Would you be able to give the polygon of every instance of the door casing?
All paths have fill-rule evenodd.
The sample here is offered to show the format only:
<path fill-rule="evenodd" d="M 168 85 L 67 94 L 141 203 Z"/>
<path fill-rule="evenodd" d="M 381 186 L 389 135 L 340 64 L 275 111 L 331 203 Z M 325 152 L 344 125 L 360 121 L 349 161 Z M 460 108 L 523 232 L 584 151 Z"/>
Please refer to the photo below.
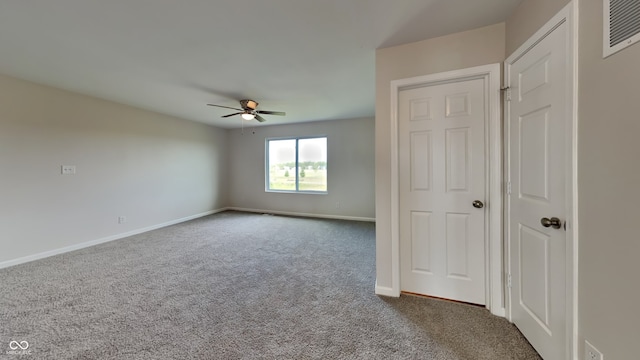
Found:
<path fill-rule="evenodd" d="M 566 211 L 566 301 L 567 347 L 566 351 L 570 359 L 579 360 L 577 336 L 578 326 L 578 281 L 578 214 L 577 171 L 578 115 L 577 111 L 578 101 L 577 85 L 578 65 L 577 51 L 578 41 L 578 18 L 576 0 L 573 0 L 513 53 L 504 63 L 504 87 L 508 89 L 511 83 L 510 74 L 510 66 L 524 55 L 541 40 L 563 23 L 567 23 L 567 40 L 569 45 L 567 49 L 567 99 L 572 103 L 567 105 L 568 113 L 565 118 L 566 140 L 566 166 L 565 181 L 566 197 L 565 201 Z M 509 181 L 509 175 L 511 170 L 509 166 L 510 150 L 509 128 L 510 124 L 509 113 L 509 101 L 504 101 L 505 125 L 504 139 L 505 149 L 505 184 Z M 505 242 L 507 258 L 506 274 L 510 274 L 511 263 L 510 252 L 510 239 L 506 238 Z M 511 321 L 511 302 L 510 291 L 506 290 L 506 311 L 507 319 Z M 505 212 L 504 233 L 509 235 L 510 210 L 507 206 Z"/>
<path fill-rule="evenodd" d="M 487 115 L 485 119 L 485 125 L 486 181 L 487 214 L 485 228 L 485 263 L 486 281 L 485 288 L 486 306 L 494 315 L 505 316 L 504 291 L 504 277 L 502 235 L 502 145 L 500 91 L 500 63 L 487 65 L 391 81 L 391 213 L 392 283 L 390 288 L 382 288 L 376 287 L 377 294 L 395 297 L 400 297 L 400 242 L 399 213 L 399 155 L 398 138 L 399 133 L 398 114 L 398 94 L 403 89 L 477 79 L 485 79 L 485 93 L 487 97 Z"/>

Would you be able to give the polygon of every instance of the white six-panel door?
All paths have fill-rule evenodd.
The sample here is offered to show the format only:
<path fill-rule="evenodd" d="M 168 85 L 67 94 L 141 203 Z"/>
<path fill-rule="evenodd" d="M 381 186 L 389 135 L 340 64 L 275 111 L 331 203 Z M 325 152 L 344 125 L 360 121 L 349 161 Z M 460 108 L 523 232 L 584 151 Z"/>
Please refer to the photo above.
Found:
<path fill-rule="evenodd" d="M 487 109 L 484 79 L 474 79 L 401 90 L 398 95 L 399 163 L 399 210 L 401 291 L 423 294 L 479 304 L 485 304 L 485 207 L 473 207 L 474 201 L 485 202 L 485 121 Z"/>
<path fill-rule="evenodd" d="M 510 80 L 508 125 L 509 137 L 509 179 L 511 186 L 511 193 L 508 198 L 509 212 L 510 270 L 512 279 L 510 292 L 511 306 L 511 319 L 545 360 L 565 359 L 567 346 L 566 301 L 566 238 L 564 224 L 566 217 L 566 204 L 565 173 L 567 169 L 566 128 L 568 112 L 567 83 L 567 23 L 562 23 L 522 56 L 506 66 Z M 559 219 L 556 228 L 544 219 Z"/>

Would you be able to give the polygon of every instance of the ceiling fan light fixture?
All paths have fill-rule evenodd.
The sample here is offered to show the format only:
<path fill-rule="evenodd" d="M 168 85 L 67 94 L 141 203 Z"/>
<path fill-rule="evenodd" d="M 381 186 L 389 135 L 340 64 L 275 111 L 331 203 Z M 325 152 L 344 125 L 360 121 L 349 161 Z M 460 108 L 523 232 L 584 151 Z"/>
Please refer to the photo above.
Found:
<path fill-rule="evenodd" d="M 255 114 L 249 113 L 245 113 L 241 114 L 241 115 L 244 120 L 253 120 L 255 118 Z"/>

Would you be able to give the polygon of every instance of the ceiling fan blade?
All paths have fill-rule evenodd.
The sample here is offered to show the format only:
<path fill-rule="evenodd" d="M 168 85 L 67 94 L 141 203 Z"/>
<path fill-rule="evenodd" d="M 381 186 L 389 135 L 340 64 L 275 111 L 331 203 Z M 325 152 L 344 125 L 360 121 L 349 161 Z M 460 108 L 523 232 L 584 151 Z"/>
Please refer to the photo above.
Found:
<path fill-rule="evenodd" d="M 239 113 L 235 113 L 222 116 L 222 118 L 225 118 L 237 115 L 240 115 L 244 113 L 245 112 L 237 112 Z"/>
<path fill-rule="evenodd" d="M 286 114 L 285 112 L 273 111 L 260 110 L 256 113 L 270 115 L 274 115 L 285 116 Z"/>
<path fill-rule="evenodd" d="M 256 114 L 255 117 L 256 120 L 260 122 L 264 122 L 267 120 L 265 119 L 259 115 Z"/>
<path fill-rule="evenodd" d="M 217 107 L 231 109 L 240 111 L 244 110 L 242 109 L 236 108 L 224 106 L 212 104 L 207 104 L 208 106 L 212 106 Z"/>

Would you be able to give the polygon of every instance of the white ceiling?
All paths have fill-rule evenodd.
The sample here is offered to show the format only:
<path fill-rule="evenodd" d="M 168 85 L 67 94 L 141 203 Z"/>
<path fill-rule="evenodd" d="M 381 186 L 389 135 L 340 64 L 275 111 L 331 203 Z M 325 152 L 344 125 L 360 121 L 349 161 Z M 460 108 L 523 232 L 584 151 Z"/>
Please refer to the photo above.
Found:
<path fill-rule="evenodd" d="M 238 108 L 237 100 L 247 98 L 258 101 L 262 110 L 287 111 L 287 117 L 267 116 L 268 124 L 374 116 L 375 95 L 375 49 L 412 42 L 502 22 L 522 0 L 145 0 L 0 0 L 0 72 L 21 78 L 183 118 L 227 128 L 240 127 L 240 117 L 219 118 L 231 111 L 205 106 L 209 102 Z"/>

